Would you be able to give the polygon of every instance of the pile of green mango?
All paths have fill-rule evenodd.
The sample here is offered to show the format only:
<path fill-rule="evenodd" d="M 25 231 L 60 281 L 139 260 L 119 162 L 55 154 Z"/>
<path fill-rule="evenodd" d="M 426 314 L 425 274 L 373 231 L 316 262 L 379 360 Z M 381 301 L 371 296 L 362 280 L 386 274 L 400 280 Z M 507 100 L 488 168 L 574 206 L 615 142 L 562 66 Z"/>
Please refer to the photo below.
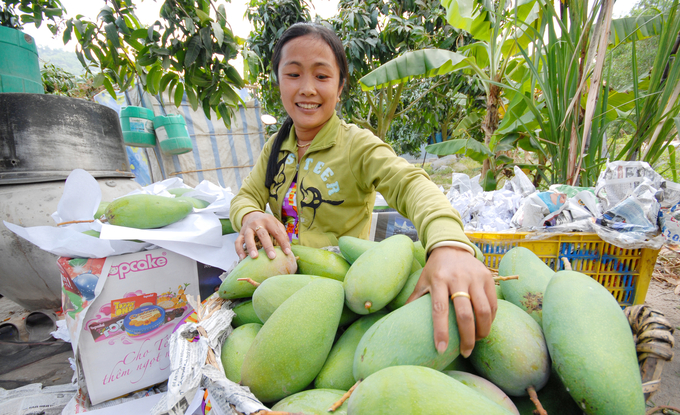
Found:
<path fill-rule="evenodd" d="M 333 413 L 365 415 L 398 414 L 532 414 L 536 407 L 528 396 L 535 391 L 547 414 L 643 415 L 645 407 L 633 336 L 619 304 L 604 287 L 589 277 L 574 271 L 553 272 L 538 256 L 524 248 L 514 248 L 506 253 L 498 268 L 500 276 L 519 275 L 519 279 L 500 281 L 498 310 L 489 335 L 478 341 L 469 359 L 459 356 L 459 336 L 453 304 L 449 304 L 449 346 L 442 354 L 435 349 L 432 319 L 432 304 L 429 293 L 405 305 L 422 272 L 426 256 L 422 244 L 398 234 L 378 243 L 345 236 L 338 239 L 341 255 L 325 250 L 293 245 L 293 253 L 285 256 L 279 248 L 273 261 L 262 252 L 257 259 L 245 258 L 224 280 L 218 292 L 222 298 L 235 301 L 233 331 L 223 343 L 221 359 L 227 378 L 248 387 L 253 394 L 276 411 L 310 414 L 328 414 L 328 408 L 354 386 L 351 396 Z"/>
<path fill-rule="evenodd" d="M 188 216 L 195 209 L 203 209 L 211 204 L 207 201 L 185 195 L 195 189 L 191 188 L 175 188 L 167 190 L 174 197 L 166 197 L 157 195 L 143 194 L 130 195 L 121 197 L 111 202 L 101 202 L 94 215 L 94 219 L 99 219 L 113 225 L 142 229 L 157 229 L 177 222 Z M 222 235 L 230 234 L 235 232 L 229 219 L 219 219 L 222 227 Z M 95 237 L 100 237 L 96 231 L 86 231 L 85 234 Z"/>

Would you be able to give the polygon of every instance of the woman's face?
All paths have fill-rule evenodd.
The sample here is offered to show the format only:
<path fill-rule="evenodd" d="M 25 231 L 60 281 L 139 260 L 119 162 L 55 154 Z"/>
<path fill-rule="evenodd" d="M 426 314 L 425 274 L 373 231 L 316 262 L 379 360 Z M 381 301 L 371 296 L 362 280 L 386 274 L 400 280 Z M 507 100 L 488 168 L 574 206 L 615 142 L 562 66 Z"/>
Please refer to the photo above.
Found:
<path fill-rule="evenodd" d="M 278 76 L 281 97 L 284 107 L 294 123 L 296 135 L 300 140 L 312 140 L 325 124 L 333 115 L 335 107 L 339 100 L 342 89 L 340 82 L 339 68 L 332 50 L 323 40 L 308 35 L 291 40 L 283 46 Z"/>

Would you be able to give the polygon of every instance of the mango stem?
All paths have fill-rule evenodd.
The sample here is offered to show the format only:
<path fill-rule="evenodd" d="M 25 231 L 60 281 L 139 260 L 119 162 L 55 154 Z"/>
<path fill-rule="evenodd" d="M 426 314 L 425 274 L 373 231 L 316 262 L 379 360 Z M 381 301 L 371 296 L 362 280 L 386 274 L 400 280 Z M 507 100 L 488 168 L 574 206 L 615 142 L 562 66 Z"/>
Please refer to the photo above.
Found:
<path fill-rule="evenodd" d="M 336 402 L 328 409 L 328 412 L 332 412 L 336 411 L 339 407 L 343 405 L 343 404 L 351 395 L 356 388 L 361 382 L 361 380 L 359 380 Z"/>
<path fill-rule="evenodd" d="M 519 279 L 519 275 L 512 275 L 510 276 L 499 276 L 493 277 L 494 281 L 502 281 L 513 280 L 517 280 Z"/>
<path fill-rule="evenodd" d="M 572 269 L 572 267 L 568 258 L 564 257 L 561 258 L 561 259 L 564 265 L 565 270 L 569 270 L 570 272 Z"/>
<path fill-rule="evenodd" d="M 674 407 L 666 406 L 658 406 L 651 409 L 646 412 L 646 415 L 651 415 L 656 414 L 661 412 L 658 411 L 662 411 L 667 409 L 673 411 L 677 413 L 680 413 L 680 409 Z M 662 412 L 660 413 L 664 413 L 666 412 Z"/>
<path fill-rule="evenodd" d="M 526 389 L 529 394 L 530 399 L 534 404 L 536 407 L 536 411 L 533 412 L 539 415 L 548 415 L 547 411 L 543 408 L 537 396 L 536 389 L 532 386 Z"/>
<path fill-rule="evenodd" d="M 91 223 L 95 221 L 94 219 L 92 220 L 78 220 L 63 222 L 57 224 L 56 226 L 59 226 L 68 224 L 83 223 Z"/>
<path fill-rule="evenodd" d="M 255 287 L 257 287 L 261 284 L 254 280 L 250 278 L 238 278 L 237 281 L 245 281 L 249 283 Z"/>
<path fill-rule="evenodd" d="M 368 311 L 372 306 L 372 302 L 370 301 L 366 301 L 364 305 L 364 306 Z"/>

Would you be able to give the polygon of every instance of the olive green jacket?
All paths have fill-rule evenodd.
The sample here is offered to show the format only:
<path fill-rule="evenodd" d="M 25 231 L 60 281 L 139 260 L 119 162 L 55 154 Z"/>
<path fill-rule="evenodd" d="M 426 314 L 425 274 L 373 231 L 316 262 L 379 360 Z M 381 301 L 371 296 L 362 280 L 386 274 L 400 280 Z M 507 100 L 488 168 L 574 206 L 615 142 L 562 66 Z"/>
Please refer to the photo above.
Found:
<path fill-rule="evenodd" d="M 381 193 L 391 207 L 412 221 L 428 253 L 437 242 L 448 241 L 462 242 L 475 249 L 463 232 L 460 217 L 443 194 L 422 169 L 416 167 L 396 155 L 391 147 L 368 131 L 342 121 L 334 114 L 317 135 L 302 159 L 298 160 L 294 127 L 287 139 L 282 143 L 275 182 L 269 190 L 264 186 L 267 164 L 274 137 L 266 143 L 254 168 L 246 179 L 237 195 L 231 202 L 230 217 L 235 229 L 240 230 L 243 216 L 253 211 L 264 211 L 268 202 L 276 218 L 280 220 L 283 199 L 297 173 L 297 209 L 299 216 L 299 244 L 317 247 L 337 245 L 339 237 L 345 235 L 368 239 L 370 232 L 372 212 L 377 190 Z"/>

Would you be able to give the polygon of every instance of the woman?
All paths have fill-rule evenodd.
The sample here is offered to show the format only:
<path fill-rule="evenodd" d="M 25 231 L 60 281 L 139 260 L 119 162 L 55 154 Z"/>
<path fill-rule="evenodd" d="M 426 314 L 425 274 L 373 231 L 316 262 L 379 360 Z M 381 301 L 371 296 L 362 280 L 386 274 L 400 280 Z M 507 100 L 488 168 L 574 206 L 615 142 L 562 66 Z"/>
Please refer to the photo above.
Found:
<path fill-rule="evenodd" d="M 376 189 L 384 196 L 390 205 L 412 220 L 428 253 L 428 260 L 409 302 L 429 292 L 432 298 L 435 347 L 441 353 L 448 347 L 448 298 L 453 298 L 461 341 L 461 355 L 468 357 L 476 340 L 487 336 L 496 311 L 496 293 L 490 272 L 475 258 L 473 246 L 464 234 L 459 215 L 425 173 L 397 156 L 389 146 L 369 132 L 340 120 L 334 112 L 348 77 L 347 61 L 341 41 L 332 31 L 315 24 L 297 23 L 283 33 L 274 50 L 272 61 L 279 85 L 281 98 L 288 117 L 277 134 L 267 142 L 255 166 L 231 204 L 230 214 L 232 223 L 240 232 L 236 242 L 236 250 L 240 258 L 257 257 L 256 235 L 270 259 L 276 257 L 270 236 L 274 237 L 284 252 L 290 254 L 290 242 L 317 247 L 337 245 L 337 238 L 344 235 L 368 238 Z M 274 216 L 263 213 L 268 202 Z"/>

